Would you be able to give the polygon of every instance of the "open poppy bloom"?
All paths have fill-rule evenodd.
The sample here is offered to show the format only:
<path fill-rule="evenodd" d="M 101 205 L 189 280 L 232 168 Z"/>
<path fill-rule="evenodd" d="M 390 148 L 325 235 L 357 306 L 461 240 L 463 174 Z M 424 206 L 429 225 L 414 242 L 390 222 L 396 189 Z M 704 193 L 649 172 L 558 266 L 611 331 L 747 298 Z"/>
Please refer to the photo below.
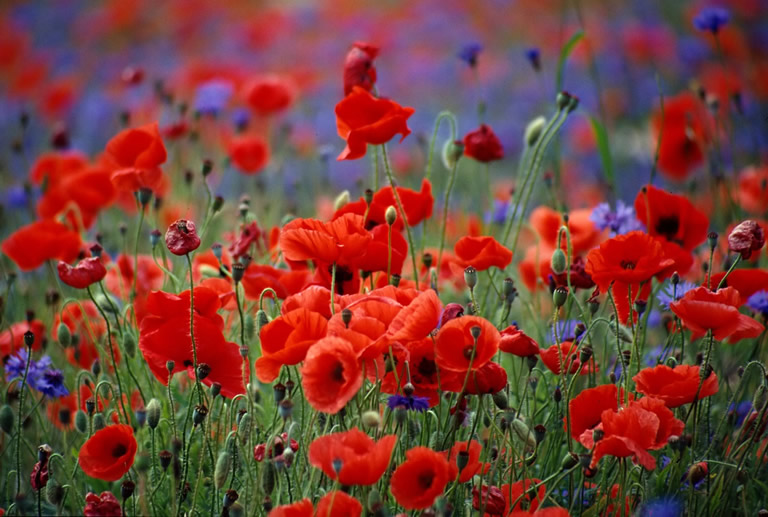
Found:
<path fill-rule="evenodd" d="M 451 479 L 455 479 L 458 475 L 458 483 L 465 483 L 470 480 L 477 474 L 482 474 L 487 473 L 491 466 L 489 463 L 484 464 L 480 462 L 480 458 L 482 449 L 482 445 L 475 440 L 471 440 L 468 445 L 466 439 L 455 443 L 449 450 L 441 452 L 448 461 L 451 468 Z M 458 454 L 467 455 L 467 461 L 464 467 L 460 471 L 457 462 Z"/>
<path fill-rule="evenodd" d="M 303 307 L 286 313 L 274 319 L 261 329 L 260 336 L 262 355 L 255 361 L 255 369 L 257 377 L 261 382 L 268 383 L 273 382 L 278 376 L 282 365 L 294 365 L 303 361 L 310 347 L 326 336 L 328 323 L 323 315 Z M 323 302 L 328 305 L 327 299 Z"/>
<path fill-rule="evenodd" d="M 436 342 L 436 362 L 440 368 L 455 372 L 477 371 L 492 359 L 498 350 L 501 337 L 495 326 L 486 319 L 476 316 L 464 316 L 452 320 L 443 325 L 437 335 Z M 472 336 L 479 331 L 476 339 Z"/>
<path fill-rule="evenodd" d="M 24 342 L 24 334 L 28 331 L 33 332 L 35 339 L 32 348 L 35 351 L 41 350 L 45 336 L 45 327 L 41 320 L 33 320 L 30 322 L 25 321 L 14 323 L 0 333 L 0 362 L 3 362 L 6 357 L 15 354 L 16 351 L 26 346 Z"/>
<path fill-rule="evenodd" d="M 466 394 L 478 395 L 487 394 L 494 394 L 502 390 L 506 387 L 508 379 L 506 370 L 496 362 L 490 361 L 477 369 L 473 369 L 470 373 L 465 390 Z M 466 374 L 462 372 L 453 372 L 444 370 L 440 372 L 441 376 L 441 386 L 444 391 L 456 393 L 461 393 L 464 386 Z"/>
<path fill-rule="evenodd" d="M 327 223 L 314 219 L 295 219 L 283 227 L 280 236 L 279 245 L 286 259 L 296 261 L 304 261 L 313 260 L 327 264 L 348 265 L 355 264 L 364 253 L 372 238 L 370 234 L 363 228 L 363 217 L 352 214 L 347 214 L 337 219 Z"/>
<path fill-rule="evenodd" d="M 464 155 L 472 158 L 478 161 L 485 163 L 502 159 L 504 156 L 503 146 L 497 136 L 489 126 L 482 124 L 479 128 L 466 134 L 463 139 L 464 147 Z"/>
<path fill-rule="evenodd" d="M 536 478 L 527 478 L 511 484 L 505 484 L 500 487 L 500 491 L 505 501 L 505 509 L 503 515 L 513 515 L 524 512 L 529 515 L 539 515 L 538 509 L 546 494 L 546 485 Z M 510 506 L 516 501 L 518 502 L 511 509 Z"/>
<path fill-rule="evenodd" d="M 376 69 L 372 61 L 378 56 L 379 48 L 373 45 L 363 42 L 355 42 L 346 55 L 343 72 L 344 90 L 345 96 L 351 93 L 354 87 L 358 87 L 370 92 L 377 79 Z"/>
<path fill-rule="evenodd" d="M 414 113 L 414 109 L 409 107 L 403 107 L 393 101 L 375 97 L 365 90 L 359 87 L 354 87 L 351 93 L 336 105 L 335 111 L 337 122 L 337 129 L 339 136 L 347 142 L 346 147 L 338 157 L 337 160 L 351 160 L 360 158 L 365 155 L 368 144 L 375 145 L 381 145 L 391 140 L 397 134 L 402 134 L 401 141 L 411 133 L 410 129 L 407 125 L 407 119 Z"/>
<path fill-rule="evenodd" d="M 735 289 L 739 292 L 742 306 L 750 297 L 759 291 L 768 290 L 768 270 L 762 269 L 733 269 L 726 278 L 725 271 L 717 273 L 711 275 L 710 284 L 713 288 L 719 286 L 723 282 L 721 287 L 731 287 Z M 724 276 L 725 280 L 723 283 Z"/>
<path fill-rule="evenodd" d="M 73 393 L 70 394 L 51 400 L 46 407 L 46 413 L 50 422 L 56 427 L 63 431 L 74 430 L 74 420 L 77 409 L 77 395 Z"/>
<path fill-rule="evenodd" d="M 539 347 L 538 343 L 523 332 L 514 324 L 501 331 L 501 339 L 499 347 L 503 352 L 512 354 L 521 357 L 526 357 L 539 354 Z"/>
<path fill-rule="evenodd" d="M 631 310 L 630 301 L 632 305 L 639 296 L 642 300 L 650 290 L 650 279 L 665 272 L 675 261 L 666 255 L 661 241 L 641 231 L 634 231 L 626 234 L 617 236 L 604 242 L 600 247 L 589 252 L 585 269 L 603 293 L 611 288 L 613 292 L 613 300 L 617 307 L 620 321 L 627 322 Z"/>
<path fill-rule="evenodd" d="M 353 346 L 347 341 L 338 337 L 326 337 L 310 347 L 301 370 L 302 384 L 307 402 L 316 410 L 332 414 L 338 413 L 354 396 L 362 385 L 363 378 L 362 371 Z"/>
<path fill-rule="evenodd" d="M 190 290 L 175 295 L 161 291 L 151 292 L 147 298 L 146 313 L 140 325 L 139 347 L 152 373 L 165 386 L 169 381 L 169 374 L 166 364 L 171 359 L 175 365 L 170 375 L 186 370 L 191 378 L 195 375 L 194 368 L 192 342 L 190 335 Z M 221 395 L 230 398 L 244 392 L 242 373 L 243 360 L 237 344 L 226 341 L 223 335 L 224 321 L 217 312 L 220 307 L 220 300 L 217 293 L 205 287 L 197 287 L 194 291 L 194 333 L 198 364 L 205 363 L 210 367 L 210 373 L 201 381 L 207 386 L 217 381 L 221 386 Z"/>
<path fill-rule="evenodd" d="M 116 189 L 120 191 L 134 192 L 146 187 L 154 191 L 158 189 L 163 179 L 162 171 L 159 166 L 166 161 L 167 155 L 162 139 L 157 122 L 138 127 L 125 129 L 112 138 L 107 144 L 104 158 L 105 162 L 113 172 L 111 178 Z"/>
<path fill-rule="evenodd" d="M 398 466 L 391 478 L 390 487 L 392 494 L 397 502 L 406 510 L 423 509 L 430 507 L 438 496 L 442 494 L 446 486 L 452 479 L 452 473 L 455 472 L 442 454 L 426 447 L 418 446 L 406 451 L 406 460 Z"/>
<path fill-rule="evenodd" d="M 512 260 L 512 251 L 502 245 L 491 236 L 483 236 L 479 237 L 465 236 L 460 239 L 454 246 L 454 252 L 457 258 L 462 261 L 465 267 L 470 266 L 474 267 L 478 271 L 483 271 L 492 267 L 496 267 L 502 269 L 506 268 Z"/>
<path fill-rule="evenodd" d="M 570 422 L 564 419 L 566 432 L 569 432 L 573 438 L 578 439 L 586 431 L 591 430 L 601 422 L 601 417 L 604 410 L 618 411 L 618 389 L 615 384 L 606 384 L 591 388 L 585 389 L 580 393 L 569 401 L 569 410 Z"/>
<path fill-rule="evenodd" d="M 385 435 L 376 442 L 365 433 L 354 427 L 348 431 L 320 436 L 311 443 L 308 451 L 310 464 L 322 470 L 330 479 L 337 480 L 341 484 L 346 486 L 375 484 L 381 477 L 388 466 L 392 452 L 397 439 L 396 435 Z"/>
<path fill-rule="evenodd" d="M 739 173 L 739 177 L 738 192 L 736 193 L 738 202 L 743 208 L 751 213 L 759 214 L 763 212 L 768 203 L 768 166 L 750 167 L 743 170 Z"/>
<path fill-rule="evenodd" d="M 365 217 L 365 228 L 370 229 L 380 225 L 386 225 L 385 213 L 389 206 L 394 206 L 397 211 L 397 217 L 393 226 L 393 230 L 401 231 L 404 227 L 404 220 L 411 226 L 415 226 L 432 216 L 434 200 L 430 181 L 425 178 L 422 181 L 420 190 L 418 191 L 399 186 L 396 189 L 405 213 L 405 218 L 400 211 L 391 186 L 386 186 L 379 189 L 373 196 L 370 207 L 369 208 L 364 198 L 360 197 L 358 201 L 347 203 L 335 212 L 333 219 L 336 219 L 347 213 L 354 213 Z"/>
<path fill-rule="evenodd" d="M 77 266 L 73 267 L 63 261 L 59 261 L 57 268 L 59 277 L 63 283 L 72 287 L 79 289 L 84 289 L 92 284 L 100 281 L 106 276 L 107 271 L 99 257 L 90 257 L 80 261 Z"/>
<path fill-rule="evenodd" d="M 135 455 L 137 451 L 137 443 L 132 429 L 129 425 L 119 424 L 108 426 L 94 433 L 81 447 L 78 458 L 80 467 L 87 476 L 106 481 L 116 481 L 126 474 L 133 464 Z"/>
<path fill-rule="evenodd" d="M 545 349 L 540 349 L 539 356 L 546 367 L 556 375 L 561 375 L 564 371 L 570 374 L 575 374 L 581 367 L 580 375 L 585 375 L 596 369 L 593 356 L 588 363 L 583 366 L 579 358 L 578 345 L 570 341 L 566 341 L 562 343 L 553 345 Z"/>
<path fill-rule="evenodd" d="M 371 272 L 387 271 L 389 269 L 392 274 L 400 274 L 408 254 L 408 245 L 407 241 L 399 231 L 393 231 L 389 236 L 389 228 L 385 225 L 378 225 L 370 232 L 372 239 L 365 252 L 358 263 L 358 267 L 364 271 Z M 391 257 L 390 254 L 390 240 L 391 242 Z"/>
<path fill-rule="evenodd" d="M 81 243 L 80 235 L 63 224 L 52 220 L 43 220 L 21 227 L 5 239 L 2 243 L 1 250 L 23 271 L 30 271 L 36 269 L 47 260 L 58 259 L 68 263 L 74 261 L 79 255 Z"/>
<path fill-rule="evenodd" d="M 638 392 L 650 397 L 663 400 L 668 408 L 675 408 L 714 395 L 719 388 L 717 375 L 713 372 L 702 382 L 700 375 L 700 366 L 678 365 L 674 369 L 662 364 L 652 368 L 645 368 L 633 377 Z"/>
<path fill-rule="evenodd" d="M 270 153 L 267 142 L 261 137 L 254 135 L 239 135 L 231 139 L 228 145 L 228 154 L 235 167 L 243 173 L 249 175 L 258 173 L 269 163 Z"/>
<path fill-rule="evenodd" d="M 362 504 L 354 497 L 340 490 L 331 490 L 318 501 L 315 516 L 333 516 L 360 517 L 363 509 Z"/>
<path fill-rule="evenodd" d="M 145 313 L 146 296 L 151 292 L 162 288 L 164 280 L 164 273 L 149 254 L 139 254 L 137 258 L 137 273 L 134 272 L 134 257 L 124 254 L 119 254 L 114 262 L 116 266 L 109 269 L 105 278 L 105 284 L 107 289 L 123 299 L 128 299 L 134 284 L 134 277 L 136 273 L 136 292 L 133 301 L 133 308 L 139 324 Z M 167 262 L 166 267 L 171 265 Z"/>
<path fill-rule="evenodd" d="M 658 166 L 662 173 L 671 179 L 678 181 L 686 179 L 693 169 L 702 163 L 704 159 L 704 152 L 709 139 L 709 128 L 710 122 L 704 108 L 692 93 L 686 92 L 673 97 L 665 98 L 663 114 L 659 112 L 655 113 L 652 120 L 653 131 L 656 135 L 661 131 L 661 144 L 659 150 Z"/>
<path fill-rule="evenodd" d="M 681 319 L 683 326 L 691 330 L 691 341 L 705 336 L 710 329 L 713 333 L 714 339 L 727 341 L 734 343 L 742 339 L 757 337 L 764 330 L 764 326 L 749 316 L 740 313 L 738 309 L 742 305 L 740 293 L 733 287 L 722 288 L 714 293 L 705 287 L 698 287 L 687 292 L 680 300 L 670 303 L 670 309 Z"/>

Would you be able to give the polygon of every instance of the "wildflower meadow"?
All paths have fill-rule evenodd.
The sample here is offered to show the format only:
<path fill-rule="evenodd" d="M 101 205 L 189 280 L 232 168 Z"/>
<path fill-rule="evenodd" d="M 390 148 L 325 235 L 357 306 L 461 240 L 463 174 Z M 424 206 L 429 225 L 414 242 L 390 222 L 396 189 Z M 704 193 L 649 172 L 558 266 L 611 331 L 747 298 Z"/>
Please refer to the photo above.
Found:
<path fill-rule="evenodd" d="M 0 11 L 0 516 L 430 516 L 647 517 L 768 515 L 768 251 L 768 3 L 762 0 L 676 1 L 411 0 L 405 1 L 6 0 Z"/>

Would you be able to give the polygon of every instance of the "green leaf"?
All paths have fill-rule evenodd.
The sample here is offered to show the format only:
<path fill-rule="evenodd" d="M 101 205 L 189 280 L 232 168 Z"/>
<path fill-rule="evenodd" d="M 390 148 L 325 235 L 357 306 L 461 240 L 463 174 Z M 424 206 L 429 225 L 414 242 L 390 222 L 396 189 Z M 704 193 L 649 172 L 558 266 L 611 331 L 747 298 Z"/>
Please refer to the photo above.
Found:
<path fill-rule="evenodd" d="M 559 92 L 563 89 L 563 81 L 564 69 L 567 59 L 577 44 L 584 36 L 584 32 L 580 30 L 575 33 L 566 43 L 561 50 L 558 62 L 556 81 L 556 91 Z"/>
<path fill-rule="evenodd" d="M 605 182 L 615 191 L 616 185 L 610 148 L 607 131 L 600 121 L 595 117 L 590 115 L 589 118 L 596 140 L 597 146 L 601 161 Z"/>

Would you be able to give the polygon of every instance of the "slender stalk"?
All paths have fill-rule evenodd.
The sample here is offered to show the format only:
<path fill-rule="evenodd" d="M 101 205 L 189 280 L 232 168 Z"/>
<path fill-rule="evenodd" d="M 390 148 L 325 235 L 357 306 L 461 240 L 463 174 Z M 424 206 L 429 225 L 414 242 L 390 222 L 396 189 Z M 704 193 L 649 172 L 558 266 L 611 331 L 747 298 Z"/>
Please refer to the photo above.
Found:
<path fill-rule="evenodd" d="M 419 278 L 416 257 L 410 227 L 407 220 L 406 213 L 404 209 L 398 192 L 396 188 L 386 149 L 386 145 L 382 143 L 382 153 L 385 170 L 399 210 L 403 220 L 406 231 L 410 254 L 411 254 L 414 279 L 417 291 L 419 288 Z"/>

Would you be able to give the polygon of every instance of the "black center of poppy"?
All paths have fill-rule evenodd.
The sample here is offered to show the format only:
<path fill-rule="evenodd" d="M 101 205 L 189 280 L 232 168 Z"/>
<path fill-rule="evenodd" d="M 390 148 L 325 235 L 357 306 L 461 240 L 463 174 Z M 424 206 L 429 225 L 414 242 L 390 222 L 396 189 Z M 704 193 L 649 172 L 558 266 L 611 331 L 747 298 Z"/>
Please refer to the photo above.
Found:
<path fill-rule="evenodd" d="M 668 240 L 672 240 L 677 234 L 679 230 L 680 224 L 679 218 L 673 214 L 672 216 L 668 216 L 659 218 L 655 227 L 656 232 L 664 236 Z"/>
<path fill-rule="evenodd" d="M 417 367 L 417 371 L 423 376 L 427 378 L 430 378 L 436 373 L 437 369 L 434 361 L 429 360 L 423 357 Z"/>
<path fill-rule="evenodd" d="M 111 453 L 114 458 L 118 458 L 122 456 L 127 452 L 127 447 L 123 444 L 116 444 L 113 448 L 111 452 Z"/>
<path fill-rule="evenodd" d="M 70 424 L 71 420 L 71 412 L 68 408 L 64 408 L 59 410 L 59 420 L 62 424 L 66 425 Z"/>
<path fill-rule="evenodd" d="M 424 472 L 418 475 L 418 483 L 421 488 L 425 490 L 430 488 L 433 482 L 434 478 L 434 472 Z"/>
<path fill-rule="evenodd" d="M 331 372 L 331 378 L 335 381 L 341 384 L 344 380 L 343 373 L 343 366 L 339 363 L 338 362 Z"/>
<path fill-rule="evenodd" d="M 193 365 L 193 362 L 188 359 L 186 361 L 185 359 L 184 363 L 183 363 L 185 367 L 188 367 Z"/>
<path fill-rule="evenodd" d="M 344 294 L 344 282 L 350 281 L 354 279 L 354 273 L 349 269 L 343 266 L 337 266 L 336 271 L 335 280 L 336 290 L 337 294 L 342 295 Z M 328 271 L 332 274 L 333 269 L 332 265 L 328 266 Z"/>
<path fill-rule="evenodd" d="M 628 270 L 634 270 L 636 265 L 634 262 L 622 260 L 620 264 L 623 269 Z"/>

